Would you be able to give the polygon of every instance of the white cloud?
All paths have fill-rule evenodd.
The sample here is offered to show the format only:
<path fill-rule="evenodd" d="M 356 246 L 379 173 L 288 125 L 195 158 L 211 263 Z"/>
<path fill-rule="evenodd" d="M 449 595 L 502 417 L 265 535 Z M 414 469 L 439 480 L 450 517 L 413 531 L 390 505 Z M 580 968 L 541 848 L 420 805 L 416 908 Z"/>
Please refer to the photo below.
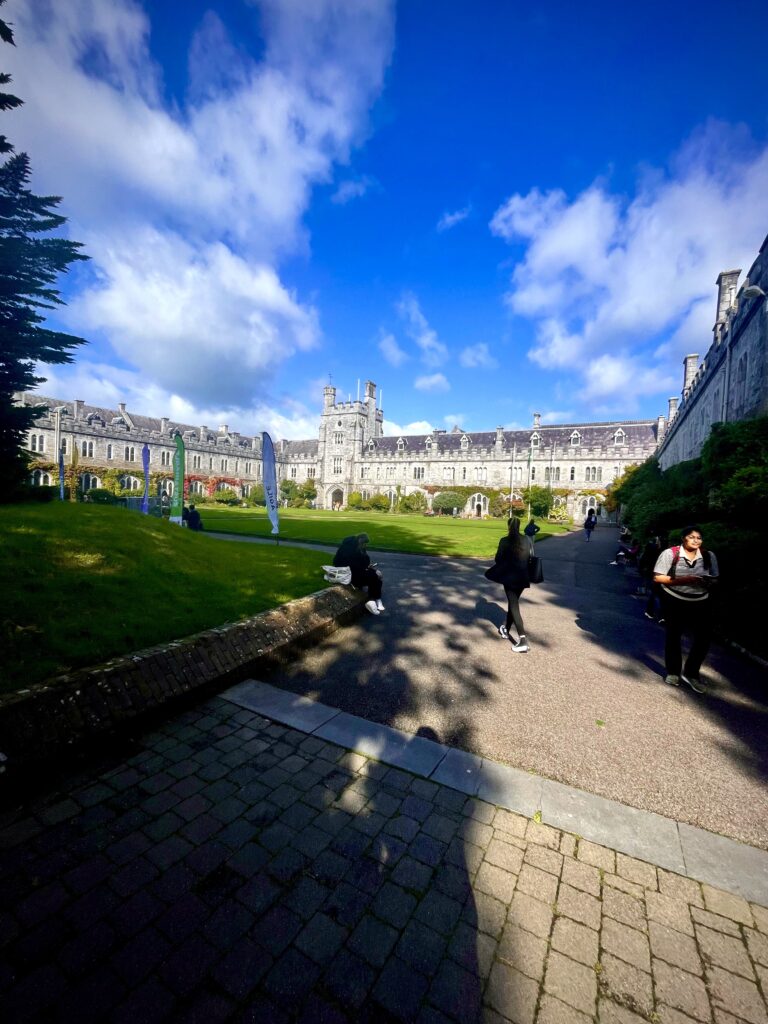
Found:
<path fill-rule="evenodd" d="M 425 317 L 415 296 L 410 293 L 405 293 L 398 305 L 398 311 L 406 326 L 406 332 L 422 351 L 422 363 L 428 366 L 435 367 L 442 365 L 448 358 L 448 351 L 445 345 L 439 341 L 436 331 L 431 327 Z"/>
<path fill-rule="evenodd" d="M 336 190 L 331 198 L 332 202 L 339 205 L 345 205 L 354 199 L 359 198 L 366 194 L 375 183 L 374 179 L 366 176 L 356 179 L 348 179 L 340 182 Z"/>
<path fill-rule="evenodd" d="M 120 402 L 125 402 L 128 412 L 154 416 L 167 416 L 174 421 L 198 426 L 204 424 L 214 428 L 223 423 L 246 435 L 253 435 L 263 430 L 269 431 L 274 438 L 300 439 L 317 437 L 318 412 L 289 398 L 271 398 L 267 401 L 258 401 L 248 408 L 238 405 L 206 405 L 193 402 L 175 392 L 166 390 L 151 382 L 142 372 L 79 359 L 75 364 L 59 366 L 38 366 L 40 371 L 47 379 L 37 392 L 42 396 L 64 399 L 80 398 L 88 404 L 116 409 Z"/>
<path fill-rule="evenodd" d="M 93 263 L 70 307 L 69 324 L 103 328 L 125 362 L 139 367 L 149 383 L 199 405 L 229 403 L 250 409 L 254 391 L 265 394 L 273 368 L 320 339 L 315 309 L 282 283 L 279 266 L 285 253 L 307 245 L 302 220 L 315 185 L 330 182 L 368 130 L 367 113 L 381 89 L 393 42 L 393 6 L 389 0 L 260 0 L 258 19 L 265 46 L 258 60 L 235 47 L 217 15 L 205 14 L 190 48 L 190 86 L 187 98 L 178 104 L 165 101 L 162 74 L 149 53 L 150 20 L 135 0 L 68 0 L 63 5 L 31 0 L 14 11 L 17 48 L 6 48 L 6 64 L 24 104 L 7 129 L 16 147 L 30 152 L 36 192 L 63 194 L 73 236 L 86 242 Z"/>
<path fill-rule="evenodd" d="M 574 414 L 570 411 L 556 411 L 548 411 L 541 414 L 541 422 L 544 424 L 552 424 L 567 423 L 571 421 Z"/>
<path fill-rule="evenodd" d="M 398 344 L 394 336 L 390 333 L 381 337 L 378 345 L 379 349 L 388 363 L 394 367 L 398 367 L 408 360 L 409 356 Z"/>
<path fill-rule="evenodd" d="M 468 217 L 472 209 L 469 206 L 453 212 L 444 212 L 437 223 L 437 231 L 442 232 L 450 229 Z"/>
<path fill-rule="evenodd" d="M 747 271 L 763 238 L 759 225 L 768 222 L 768 147 L 754 144 L 745 129 L 710 121 L 681 147 L 666 170 L 645 173 L 630 199 L 611 193 L 605 183 L 597 182 L 571 201 L 561 190 L 513 195 L 498 209 L 491 222 L 491 230 L 506 241 L 521 240 L 527 245 L 524 257 L 515 267 L 506 300 L 513 312 L 534 321 L 537 336 L 528 357 L 546 368 L 568 368 L 584 376 L 584 399 L 636 394 L 660 395 L 680 388 L 679 358 L 687 351 L 705 352 L 710 343 L 716 300 L 714 282 L 720 270 L 740 266 Z"/>
<path fill-rule="evenodd" d="M 497 359 L 491 355 L 487 344 L 483 343 L 479 343 L 463 349 L 459 357 L 461 365 L 467 368 L 495 369 L 499 365 Z"/>
<path fill-rule="evenodd" d="M 418 390 L 434 392 L 444 392 L 450 390 L 450 384 L 444 375 L 440 373 L 436 373 L 431 375 L 426 375 L 416 378 L 414 382 L 414 387 Z"/>
<path fill-rule="evenodd" d="M 463 426 L 466 420 L 466 414 L 460 413 L 455 414 L 451 414 L 443 416 L 443 422 L 451 429 L 454 425 Z"/>
<path fill-rule="evenodd" d="M 383 431 L 385 436 L 398 436 L 428 434 L 432 433 L 433 427 L 429 421 L 414 421 L 405 425 L 398 425 L 396 422 L 385 419 L 383 423 Z"/>
<path fill-rule="evenodd" d="M 295 352 L 310 348 L 318 339 L 317 319 L 314 310 L 300 305 L 281 283 L 271 266 L 250 264 L 220 243 L 195 246 L 178 237 L 148 228 L 118 241 L 114 249 L 96 236 L 89 246 L 101 268 L 100 283 L 72 303 L 66 318 L 88 328 L 105 330 L 119 356 L 165 390 L 179 392 L 195 402 L 204 402 L 214 394 L 218 400 L 245 407 L 252 401 L 257 371 L 268 371 Z"/>

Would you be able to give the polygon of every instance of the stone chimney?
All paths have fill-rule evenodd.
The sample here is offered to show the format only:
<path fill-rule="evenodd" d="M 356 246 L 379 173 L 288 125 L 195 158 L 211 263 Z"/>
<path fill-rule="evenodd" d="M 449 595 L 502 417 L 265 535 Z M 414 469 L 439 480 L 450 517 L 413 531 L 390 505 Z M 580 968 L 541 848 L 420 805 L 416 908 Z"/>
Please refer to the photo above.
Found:
<path fill-rule="evenodd" d="M 219 426 L 219 433 L 225 434 L 225 435 L 229 433 L 227 424 L 223 424 Z"/>
<path fill-rule="evenodd" d="M 78 399 L 73 401 L 73 415 L 74 419 L 79 419 L 84 405 L 84 401 Z"/>
<path fill-rule="evenodd" d="M 541 415 L 538 411 L 533 414 L 533 426 L 535 429 L 539 429 L 541 425 Z"/>
<path fill-rule="evenodd" d="M 677 413 L 678 401 L 679 401 L 677 397 L 670 397 L 668 400 L 668 412 L 667 421 L 670 425 Z"/>
<path fill-rule="evenodd" d="M 657 416 L 657 442 L 660 442 L 663 438 L 666 431 L 666 418 L 662 415 Z"/>
<path fill-rule="evenodd" d="M 336 403 L 336 388 L 329 384 L 324 387 L 324 409 L 329 409 L 334 407 Z"/>
<path fill-rule="evenodd" d="M 202 425 L 199 429 L 199 435 L 201 441 L 207 441 L 208 429 L 206 425 Z"/>
<path fill-rule="evenodd" d="M 161 422 L 160 431 L 161 435 L 166 435 L 168 431 L 169 423 L 169 419 L 166 417 L 162 417 Z"/>
<path fill-rule="evenodd" d="M 716 323 L 724 323 L 728 312 L 735 304 L 738 282 L 739 277 L 741 273 L 740 269 L 721 272 L 718 276 L 716 283 L 718 287 L 718 299 Z"/>
<path fill-rule="evenodd" d="M 685 356 L 683 361 L 684 367 L 684 373 L 683 396 L 686 397 L 690 391 L 692 384 L 697 372 L 699 355 L 697 354 L 690 354 Z"/>
<path fill-rule="evenodd" d="M 495 443 L 498 448 L 503 448 L 504 444 L 504 437 L 503 426 L 496 426 L 496 436 Z"/>

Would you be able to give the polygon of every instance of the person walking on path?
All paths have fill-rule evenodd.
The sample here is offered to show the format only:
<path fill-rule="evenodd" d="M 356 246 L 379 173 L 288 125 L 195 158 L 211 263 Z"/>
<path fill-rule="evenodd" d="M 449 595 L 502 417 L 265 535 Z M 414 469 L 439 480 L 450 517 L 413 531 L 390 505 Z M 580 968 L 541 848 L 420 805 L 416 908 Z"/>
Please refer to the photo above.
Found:
<path fill-rule="evenodd" d="M 674 546 L 662 552 L 654 567 L 654 582 L 662 586 L 662 608 L 666 630 L 665 655 L 666 683 L 677 687 L 681 679 L 697 693 L 703 693 L 707 690 L 700 678 L 700 668 L 709 648 L 712 624 L 712 601 L 710 589 L 718 580 L 718 564 L 714 553 L 704 549 L 701 531 L 696 526 L 688 526 L 681 532 L 681 546 Z M 682 661 L 682 633 L 690 634 L 691 644 L 684 667 Z"/>
<path fill-rule="evenodd" d="M 368 600 L 365 605 L 366 609 L 372 614 L 376 615 L 385 610 L 381 599 L 383 587 L 381 574 L 371 562 L 367 549 L 369 542 L 368 534 L 362 533 L 344 539 L 334 556 L 333 565 L 338 567 L 343 566 L 349 567 L 351 571 L 351 584 L 359 589 L 367 589 Z"/>
<path fill-rule="evenodd" d="M 530 586 L 529 567 L 529 557 L 533 541 L 520 535 L 520 521 L 516 516 L 508 520 L 508 534 L 500 540 L 493 565 L 486 573 L 487 578 L 504 586 L 508 606 L 505 624 L 499 626 L 499 633 L 503 638 L 512 640 L 512 650 L 517 653 L 526 653 L 529 649 L 519 605 L 519 601 L 522 591 Z M 517 641 L 509 635 L 513 622 L 518 634 Z"/>
<path fill-rule="evenodd" d="M 597 521 L 594 509 L 590 509 L 584 523 L 584 527 L 587 543 L 591 540 L 592 531 L 595 529 Z"/>
<path fill-rule="evenodd" d="M 523 533 L 533 541 L 536 535 L 541 529 L 535 522 L 535 521 L 532 517 L 529 522 L 526 526 Z"/>

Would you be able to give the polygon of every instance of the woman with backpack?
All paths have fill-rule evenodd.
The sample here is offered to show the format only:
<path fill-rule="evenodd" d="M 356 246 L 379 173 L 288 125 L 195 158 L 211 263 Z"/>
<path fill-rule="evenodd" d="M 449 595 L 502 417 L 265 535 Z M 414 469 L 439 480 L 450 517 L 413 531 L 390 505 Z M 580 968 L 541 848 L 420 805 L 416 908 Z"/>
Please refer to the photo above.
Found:
<path fill-rule="evenodd" d="M 682 532 L 680 545 L 669 548 L 662 552 L 654 567 L 653 582 L 661 586 L 662 609 L 666 630 L 665 654 L 666 684 L 677 686 L 681 680 L 697 693 L 703 693 L 707 690 L 700 678 L 700 668 L 709 647 L 712 627 L 712 609 L 711 589 L 718 580 L 718 564 L 714 553 L 704 548 L 701 531 L 696 526 L 688 526 Z M 688 633 L 691 639 L 690 649 L 683 667 L 681 646 L 683 633 Z"/>
<path fill-rule="evenodd" d="M 532 541 L 521 535 L 519 518 L 511 517 L 507 522 L 508 531 L 507 536 L 501 538 L 496 554 L 494 564 L 486 573 L 486 577 L 494 582 L 503 583 L 508 605 L 505 624 L 499 626 L 499 633 L 503 638 L 511 640 L 513 652 L 524 653 L 529 651 L 525 630 L 519 607 L 519 599 L 523 590 L 530 586 L 529 558 L 532 550 Z M 518 639 L 514 640 L 510 635 L 513 622 L 518 634 Z"/>

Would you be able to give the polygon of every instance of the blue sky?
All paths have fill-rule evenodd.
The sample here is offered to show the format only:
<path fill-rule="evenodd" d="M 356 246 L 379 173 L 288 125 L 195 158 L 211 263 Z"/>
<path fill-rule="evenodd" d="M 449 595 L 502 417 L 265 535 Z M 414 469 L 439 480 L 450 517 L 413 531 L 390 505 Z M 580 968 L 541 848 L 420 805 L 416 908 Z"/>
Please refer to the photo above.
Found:
<path fill-rule="evenodd" d="M 535 410 L 548 422 L 656 416 L 681 388 L 683 354 L 709 347 L 719 270 L 750 266 L 768 230 L 768 5 L 749 0 L 730 11 L 713 2 L 623 4 L 561 0 L 536 6 L 511 0 L 409 0 L 398 5 L 380 0 L 69 0 L 65 3 L 8 0 L 3 15 L 15 25 L 17 47 L 2 52 L 25 107 L 5 115 L 4 132 L 32 158 L 35 189 L 62 195 L 72 237 L 84 242 L 92 260 L 62 281 L 68 305 L 53 321 L 89 339 L 72 367 L 45 367 L 42 392 L 200 423 L 291 437 L 313 436 L 328 373 L 344 398 L 367 378 L 382 387 L 387 433 L 462 425 L 467 430 L 528 425 Z"/>

